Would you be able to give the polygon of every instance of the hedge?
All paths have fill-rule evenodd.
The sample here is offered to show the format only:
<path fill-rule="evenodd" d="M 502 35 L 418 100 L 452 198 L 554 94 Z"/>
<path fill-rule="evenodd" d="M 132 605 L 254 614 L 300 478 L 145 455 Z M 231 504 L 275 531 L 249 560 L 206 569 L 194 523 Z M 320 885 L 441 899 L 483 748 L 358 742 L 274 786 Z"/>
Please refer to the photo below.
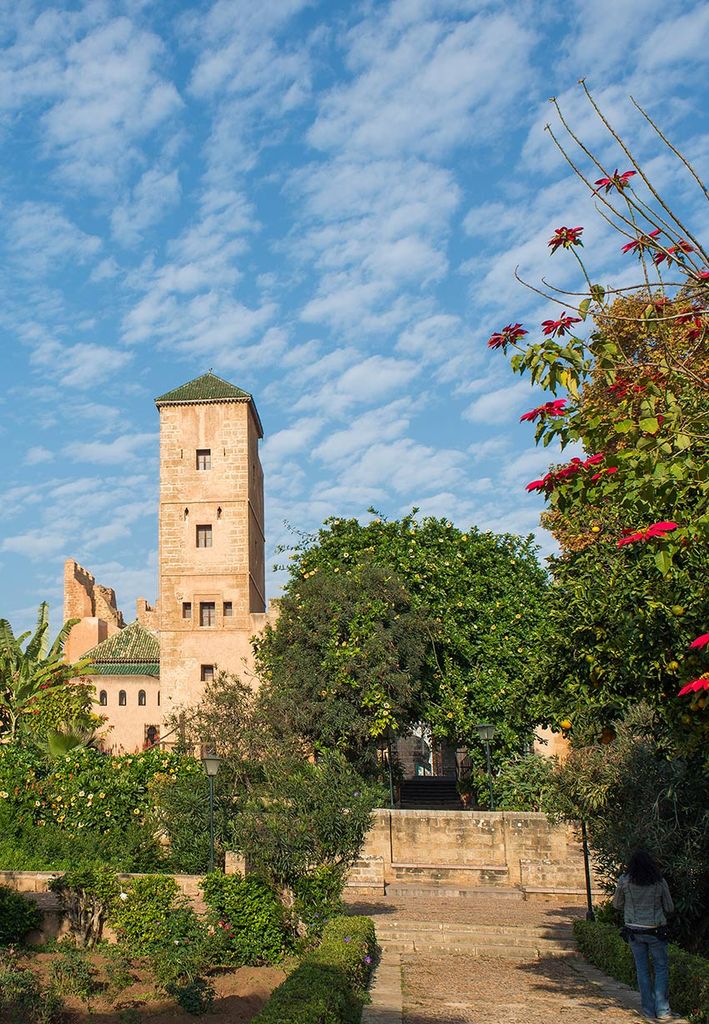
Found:
<path fill-rule="evenodd" d="M 42 919 L 42 915 L 36 903 L 30 899 L 4 885 L 0 885 L 0 947 L 21 943 L 28 933 L 40 927 Z"/>
<path fill-rule="evenodd" d="M 709 1024 L 709 960 L 690 953 L 671 943 L 669 948 L 670 970 L 670 1004 L 673 1011 L 689 1017 L 697 1024 Z M 635 966 L 632 953 L 615 926 L 596 922 L 577 920 L 574 924 L 574 933 L 579 949 L 586 958 L 606 974 L 637 989 Z"/>
<path fill-rule="evenodd" d="M 337 917 L 326 924 L 320 946 L 305 956 L 298 968 L 275 990 L 264 1008 L 253 1020 L 253 1024 L 359 1024 L 363 1005 L 366 1000 L 366 987 L 376 956 L 377 949 L 373 922 L 367 917 Z"/>

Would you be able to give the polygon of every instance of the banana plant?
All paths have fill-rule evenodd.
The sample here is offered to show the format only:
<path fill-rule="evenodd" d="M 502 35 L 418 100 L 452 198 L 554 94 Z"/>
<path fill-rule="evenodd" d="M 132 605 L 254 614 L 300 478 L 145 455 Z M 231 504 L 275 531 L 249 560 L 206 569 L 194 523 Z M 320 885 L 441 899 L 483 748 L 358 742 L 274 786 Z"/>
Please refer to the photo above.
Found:
<path fill-rule="evenodd" d="M 50 646 L 48 635 L 49 623 L 48 604 L 44 601 L 39 607 L 35 629 L 15 637 L 11 624 L 5 619 L 0 619 L 0 742 L 13 742 L 16 737 L 20 717 L 33 712 L 33 703 L 42 691 L 51 687 L 65 685 L 71 679 L 81 674 L 91 661 L 85 658 L 73 664 L 64 661 L 64 646 L 71 629 L 80 619 L 71 619 L 66 622 Z"/>
<path fill-rule="evenodd" d="M 87 749 L 94 746 L 96 739 L 95 730 L 83 728 L 80 723 L 72 721 L 58 728 L 48 730 L 46 740 L 41 745 L 43 750 L 52 758 L 61 758 L 73 751 L 80 749 Z"/>

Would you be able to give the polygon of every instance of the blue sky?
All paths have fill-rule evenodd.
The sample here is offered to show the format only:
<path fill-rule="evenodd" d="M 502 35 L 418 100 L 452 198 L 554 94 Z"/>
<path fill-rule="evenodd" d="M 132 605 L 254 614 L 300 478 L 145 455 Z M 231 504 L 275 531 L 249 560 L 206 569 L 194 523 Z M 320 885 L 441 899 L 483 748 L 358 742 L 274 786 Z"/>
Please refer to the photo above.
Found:
<path fill-rule="evenodd" d="M 603 279 L 629 274 L 617 242 L 556 154 L 543 128 L 556 94 L 580 131 L 613 166 L 627 167 L 604 140 L 576 83 L 584 75 L 616 126 L 630 137 L 660 187 L 693 216 L 696 196 L 630 104 L 632 92 L 703 171 L 708 165 L 706 63 L 709 46 L 709 7 L 687 0 L 570 1 L 402 0 L 386 3 L 220 0 L 202 3 L 92 0 L 61 5 L 0 0 L 0 346 L 0 615 L 25 625 L 41 599 L 60 605 L 63 558 L 74 556 L 117 594 L 130 620 L 136 596 L 156 597 L 157 416 L 152 398 L 210 368 L 254 394 L 264 425 L 269 549 L 288 537 L 282 522 L 310 530 L 329 515 L 365 515 L 368 505 L 396 517 L 415 505 L 464 525 L 525 533 L 537 529 L 541 501 L 523 488 L 550 461 L 518 418 L 536 397 L 484 343 L 491 332 L 511 321 L 540 318 L 551 310 L 513 281 L 516 263 L 531 278 L 550 273 L 562 288 L 576 285 L 573 260 L 549 259 L 546 241 L 556 226 L 582 224 L 596 274 Z"/>

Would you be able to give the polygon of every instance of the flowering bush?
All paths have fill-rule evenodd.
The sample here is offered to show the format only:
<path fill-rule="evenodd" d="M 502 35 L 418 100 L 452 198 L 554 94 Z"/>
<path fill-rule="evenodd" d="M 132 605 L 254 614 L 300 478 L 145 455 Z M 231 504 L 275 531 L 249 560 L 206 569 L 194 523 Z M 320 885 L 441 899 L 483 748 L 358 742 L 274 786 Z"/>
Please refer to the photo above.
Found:
<path fill-rule="evenodd" d="M 24 827 L 40 829 L 50 824 L 72 833 L 80 833 L 84 830 L 98 834 L 123 830 L 133 823 L 142 821 L 150 806 L 149 783 L 158 775 L 169 780 L 201 773 L 201 764 L 192 758 L 152 749 L 138 755 L 112 756 L 93 749 L 78 749 L 59 759 L 49 760 L 29 746 L 12 745 L 0 747 L 0 801 L 7 801 Z"/>
<path fill-rule="evenodd" d="M 564 309 L 559 319 L 542 321 L 539 334 L 521 324 L 492 334 L 488 345 L 509 354 L 512 369 L 549 393 L 551 399 L 521 418 L 536 423 L 536 443 L 582 446 L 585 452 L 528 484 L 527 491 L 543 493 L 549 505 L 544 518 L 561 543 L 565 556 L 554 563 L 555 597 L 565 604 L 558 613 L 555 646 L 568 648 L 568 656 L 546 673 L 551 688 L 569 702 L 568 713 L 596 704 L 609 726 L 632 699 L 654 690 L 654 703 L 660 706 L 672 686 L 684 702 L 665 717 L 684 725 L 686 743 L 702 743 L 709 731 L 707 666 L 693 678 L 687 647 L 693 629 L 706 628 L 709 612 L 704 578 L 709 525 L 709 252 L 655 189 L 645 169 L 633 158 L 582 82 L 586 95 L 604 127 L 634 165 L 629 170 L 609 172 L 595 154 L 575 135 L 557 104 L 560 121 L 582 153 L 572 159 L 547 125 L 557 147 L 594 197 L 605 220 L 627 241 L 618 249 L 639 261 L 637 283 L 618 288 L 603 287 L 580 252 L 583 227 L 557 229 L 548 243 L 551 253 L 577 261 L 580 280 L 575 292 L 548 287 L 533 289 Z M 674 149 L 687 172 L 701 185 L 691 165 Z M 649 629 L 650 620 L 663 619 L 661 634 Z M 683 618 L 683 629 L 672 628 L 671 617 Z M 612 582 L 616 592 L 603 597 Z M 626 670 L 616 664 L 624 657 Z"/>

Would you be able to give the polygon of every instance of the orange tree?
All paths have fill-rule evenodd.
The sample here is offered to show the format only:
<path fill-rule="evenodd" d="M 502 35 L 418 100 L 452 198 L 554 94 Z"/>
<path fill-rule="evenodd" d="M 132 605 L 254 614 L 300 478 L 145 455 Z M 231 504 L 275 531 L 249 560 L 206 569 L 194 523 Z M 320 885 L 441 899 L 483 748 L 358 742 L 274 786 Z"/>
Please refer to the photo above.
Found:
<path fill-rule="evenodd" d="M 512 368 L 549 393 L 548 400 L 521 418 L 536 424 L 536 443 L 580 446 L 582 452 L 527 486 L 548 499 L 547 523 L 561 541 L 562 555 L 553 564 L 555 604 L 548 682 L 559 711 L 579 711 L 610 735 L 609 724 L 633 700 L 651 697 L 660 707 L 681 683 L 682 704 L 668 711 L 696 740 L 708 728 L 705 708 L 709 677 L 701 660 L 707 650 L 709 615 L 705 582 L 707 541 L 709 537 L 709 316 L 709 256 L 699 240 L 656 190 L 647 174 L 581 83 L 596 113 L 632 166 L 624 172 L 612 171 L 574 134 L 557 104 L 560 121 L 581 156 L 571 155 L 548 125 L 552 139 L 596 200 L 597 212 L 619 233 L 625 258 L 638 260 L 638 284 L 616 289 L 600 285 L 582 256 L 584 227 L 558 227 L 548 242 L 550 252 L 577 260 L 580 286 L 576 292 L 533 288 L 563 309 L 557 318 L 543 320 L 537 338 L 518 322 L 492 334 L 488 346 L 509 353 Z M 693 168 L 648 119 L 701 189 L 705 200 L 708 192 Z"/>
<path fill-rule="evenodd" d="M 530 539 L 459 529 L 447 520 L 430 517 L 417 518 L 416 511 L 400 520 L 387 521 L 377 515 L 365 525 L 354 519 L 329 519 L 315 537 L 307 537 L 292 551 L 281 616 L 258 644 L 259 668 L 275 704 L 290 699 L 313 742 L 320 737 L 327 747 L 338 733 L 373 742 L 393 733 L 405 734 L 414 722 L 426 722 L 437 737 L 469 745 L 474 757 L 480 753 L 474 725 L 488 720 L 498 727 L 494 743 L 497 756 L 522 752 L 536 724 L 530 710 L 530 692 L 535 684 L 540 651 L 544 645 L 548 580 Z M 379 612 L 369 599 L 363 583 L 378 568 L 396 581 L 405 598 L 392 621 L 390 600 Z M 395 691 L 375 685 L 383 665 Z M 414 645 L 407 622 L 415 626 Z M 334 581 L 343 578 L 348 582 L 338 587 Z"/>

